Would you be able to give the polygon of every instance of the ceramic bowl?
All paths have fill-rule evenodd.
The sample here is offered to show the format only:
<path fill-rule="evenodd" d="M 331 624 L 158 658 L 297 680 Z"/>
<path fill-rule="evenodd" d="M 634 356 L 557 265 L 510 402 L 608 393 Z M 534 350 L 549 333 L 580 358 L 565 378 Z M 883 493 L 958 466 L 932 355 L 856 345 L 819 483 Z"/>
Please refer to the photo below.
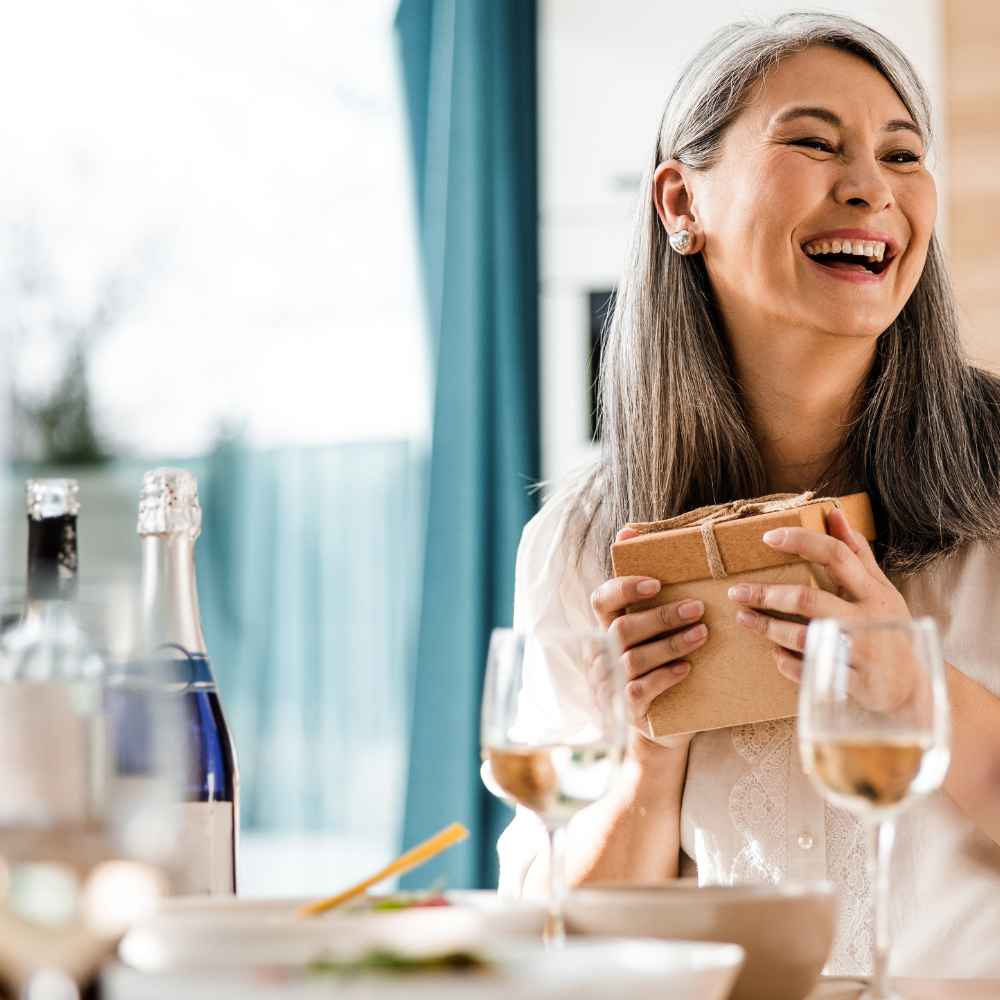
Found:
<path fill-rule="evenodd" d="M 519 937 L 541 940 L 547 913 L 546 905 L 538 901 L 525 901 L 509 899 L 498 896 L 496 892 L 484 890 L 451 890 L 444 894 L 453 906 L 472 909 L 477 912 L 482 920 L 488 934 Z"/>
<path fill-rule="evenodd" d="M 166 901 L 158 910 L 129 929 L 118 950 L 124 963 L 147 973 L 171 970 L 266 966 L 304 966 L 322 955 L 348 961 L 367 951 L 389 947 L 405 954 L 478 948 L 487 935 L 486 925 L 479 913 L 469 908 L 453 907 L 372 913 L 345 908 L 307 919 L 297 916 L 298 904 L 289 900 L 229 899 L 184 898 Z"/>
<path fill-rule="evenodd" d="M 334 939 L 342 946 L 362 947 L 397 937 L 407 940 L 411 928 L 420 928 L 421 935 L 457 935 L 458 944 L 471 940 L 524 939 L 531 942 L 540 941 L 547 913 L 543 903 L 503 899 L 494 892 L 470 890 L 447 892 L 448 907 L 368 913 L 362 899 L 318 917 L 302 921 L 296 913 L 306 899 L 184 896 L 164 899 L 156 911 L 136 925 L 123 943 L 122 952 L 128 962 L 144 969 L 177 968 L 187 964 L 241 965 L 252 959 L 266 965 L 304 962 Z"/>
<path fill-rule="evenodd" d="M 746 951 L 746 961 L 731 1000 L 802 1000 L 813 988 L 831 949 L 836 924 L 836 896 L 829 882 L 784 883 L 779 885 L 699 886 L 689 879 L 649 886 L 589 885 L 571 893 L 566 903 L 567 925 L 570 933 L 622 937 L 648 937 L 737 943 Z"/>

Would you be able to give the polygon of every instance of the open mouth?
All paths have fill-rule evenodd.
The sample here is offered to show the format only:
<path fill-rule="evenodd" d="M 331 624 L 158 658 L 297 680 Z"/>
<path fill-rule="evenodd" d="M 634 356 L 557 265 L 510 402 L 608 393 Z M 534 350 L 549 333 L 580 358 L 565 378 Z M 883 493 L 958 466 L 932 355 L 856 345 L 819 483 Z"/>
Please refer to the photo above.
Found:
<path fill-rule="evenodd" d="M 897 255 L 896 249 L 885 242 L 855 240 L 825 239 L 808 242 L 802 245 L 803 252 L 817 264 L 833 270 L 881 275 L 889 268 Z"/>

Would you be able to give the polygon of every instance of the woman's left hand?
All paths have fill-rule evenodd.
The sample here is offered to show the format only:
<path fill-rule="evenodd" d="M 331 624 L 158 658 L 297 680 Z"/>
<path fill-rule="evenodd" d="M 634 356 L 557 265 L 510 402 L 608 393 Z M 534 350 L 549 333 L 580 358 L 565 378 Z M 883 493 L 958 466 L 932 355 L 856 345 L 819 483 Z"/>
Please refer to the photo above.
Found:
<path fill-rule="evenodd" d="M 907 619 L 911 617 L 905 601 L 880 568 L 868 543 L 862 534 L 852 529 L 843 513 L 835 509 L 827 515 L 828 534 L 802 528 L 783 528 L 765 533 L 762 541 L 779 551 L 797 555 L 805 561 L 822 565 L 838 588 L 836 594 L 805 585 L 759 584 L 738 584 L 729 589 L 729 598 L 742 607 L 736 617 L 741 625 L 766 636 L 774 642 L 778 670 L 796 683 L 800 680 L 807 625 L 771 617 L 766 611 L 776 611 L 805 618 L 872 619 Z"/>

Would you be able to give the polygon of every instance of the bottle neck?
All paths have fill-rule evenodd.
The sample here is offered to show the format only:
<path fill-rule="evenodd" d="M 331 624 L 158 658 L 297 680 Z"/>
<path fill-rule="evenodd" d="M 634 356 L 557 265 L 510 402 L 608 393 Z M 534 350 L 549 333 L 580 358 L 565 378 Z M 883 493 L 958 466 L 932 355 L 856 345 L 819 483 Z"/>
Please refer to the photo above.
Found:
<path fill-rule="evenodd" d="M 77 546 L 77 519 L 75 515 L 65 514 L 60 516 L 46 517 L 40 519 L 28 518 L 27 591 L 28 608 L 35 606 L 40 602 L 56 600 L 62 601 L 71 600 L 76 596 L 78 559 Z"/>
<path fill-rule="evenodd" d="M 187 533 L 142 535 L 142 602 L 144 639 L 149 647 L 154 648 L 167 644 L 178 644 L 188 652 L 205 654 L 206 650 L 201 624 L 197 592 L 194 552 L 194 541 Z"/>

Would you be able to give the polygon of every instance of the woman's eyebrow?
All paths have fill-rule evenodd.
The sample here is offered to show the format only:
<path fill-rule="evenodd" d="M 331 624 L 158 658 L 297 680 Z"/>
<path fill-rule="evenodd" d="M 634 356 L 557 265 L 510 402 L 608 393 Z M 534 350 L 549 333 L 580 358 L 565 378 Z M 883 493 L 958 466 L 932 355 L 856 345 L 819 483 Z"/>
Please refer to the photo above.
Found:
<path fill-rule="evenodd" d="M 917 125 L 909 119 L 895 119 L 890 121 L 883 127 L 883 131 L 893 132 L 902 131 L 909 131 L 915 134 L 918 138 L 923 139 L 923 134 Z"/>
<path fill-rule="evenodd" d="M 839 116 L 827 108 L 815 106 L 795 106 L 778 113 L 773 120 L 772 125 L 780 125 L 800 117 L 810 117 L 819 119 L 835 127 L 842 127 L 842 121 Z"/>
<path fill-rule="evenodd" d="M 802 117 L 810 117 L 818 119 L 838 128 L 844 126 L 841 118 L 834 112 L 829 109 L 819 106 L 795 106 L 778 113 L 772 121 L 772 125 L 777 126 Z M 884 125 L 882 131 L 892 132 L 910 131 L 923 140 L 923 135 L 919 127 L 911 119 L 892 119 Z"/>

